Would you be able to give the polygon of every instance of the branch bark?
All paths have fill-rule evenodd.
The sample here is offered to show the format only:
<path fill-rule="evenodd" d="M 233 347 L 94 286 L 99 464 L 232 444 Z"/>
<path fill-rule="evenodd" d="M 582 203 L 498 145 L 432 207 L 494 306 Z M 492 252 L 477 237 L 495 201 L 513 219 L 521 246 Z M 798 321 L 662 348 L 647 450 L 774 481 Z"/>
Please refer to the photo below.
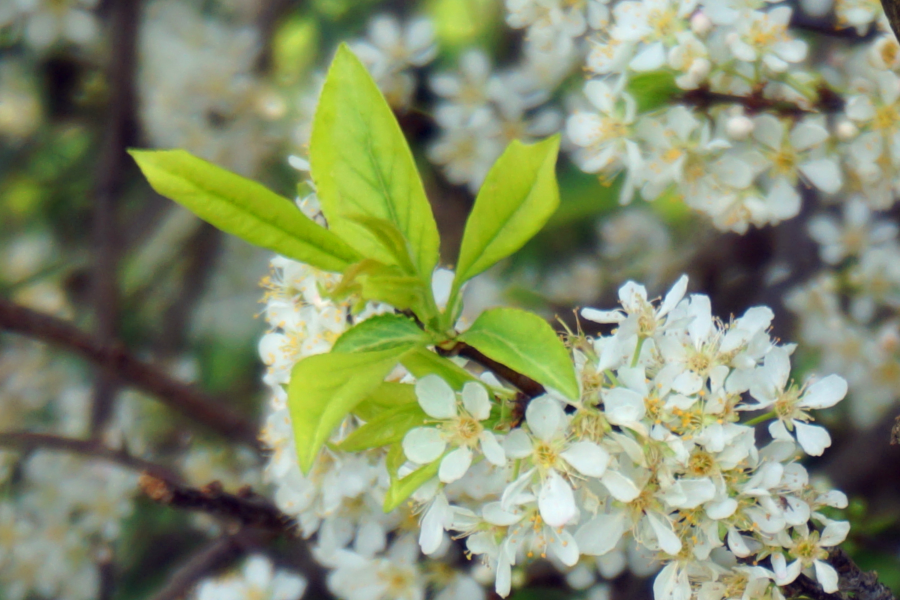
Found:
<path fill-rule="evenodd" d="M 900 38 L 900 0 L 882 0 L 882 5 L 892 29 L 896 37 Z"/>
<path fill-rule="evenodd" d="M 462 356 L 492 371 L 498 376 L 505 380 L 518 389 L 529 399 L 545 394 L 545 388 L 534 380 L 498 362 L 491 359 L 473 347 L 463 342 L 459 342 L 454 346 L 447 350 L 436 348 L 438 354 L 445 356 Z"/>
<path fill-rule="evenodd" d="M 241 532 L 234 535 L 226 535 L 214 540 L 205 546 L 201 550 L 174 572 L 162 589 L 153 596 L 151 600 L 175 600 L 185 597 L 199 581 L 217 571 L 225 568 L 237 561 L 244 553 L 244 544 L 240 543 Z"/>
<path fill-rule="evenodd" d="M 844 100 L 838 93 L 826 86 L 821 86 L 817 91 L 817 98 L 812 104 L 812 108 L 808 109 L 791 102 L 772 99 L 765 96 L 762 89 L 757 90 L 747 96 L 735 95 L 712 92 L 708 87 L 702 87 L 695 90 L 687 91 L 676 97 L 675 102 L 692 106 L 705 111 L 715 105 L 736 105 L 743 106 L 749 114 L 767 113 L 796 118 L 811 114 L 830 113 L 840 112 L 844 107 Z"/>
<path fill-rule="evenodd" d="M 190 418 L 231 439 L 259 449 L 256 420 L 230 409 L 228 400 L 209 395 L 193 386 L 177 381 L 158 368 L 137 358 L 120 345 L 99 343 L 95 338 L 64 320 L 40 313 L 0 298 L 0 329 L 21 334 L 50 343 L 76 353 L 97 365 L 114 371 L 120 380 L 155 397 L 168 406 Z"/>
<path fill-rule="evenodd" d="M 112 344 L 116 337 L 118 326 L 118 284 L 117 271 L 119 250 L 117 222 L 119 199 L 128 171 L 128 157 L 125 149 L 133 142 L 136 130 L 134 76 L 135 71 L 139 0 L 119 0 L 112 3 L 109 20 L 112 51 L 108 74 L 112 87 L 95 181 L 92 232 L 92 291 L 96 338 L 100 344 Z M 92 436 L 98 437 L 111 413 L 118 387 L 113 370 L 102 368 L 97 372 L 91 416 Z"/>
<path fill-rule="evenodd" d="M 121 449 L 113 449 L 96 440 L 83 440 L 54 435 L 22 431 L 0 432 L 0 447 L 28 450 L 43 449 L 64 451 L 96 458 L 121 465 L 130 469 L 150 473 L 154 476 L 175 482 L 182 482 L 182 477 L 173 469 L 136 457 Z"/>
<path fill-rule="evenodd" d="M 858 567 L 845 551 L 837 547 L 830 550 L 827 561 L 839 574 L 839 592 L 831 594 L 823 591 L 821 586 L 805 575 L 801 575 L 792 583 L 781 588 L 788 598 L 798 598 L 803 597 L 815 600 L 896 600 L 890 589 L 883 584 L 879 583 L 875 572 L 864 572 Z"/>
<path fill-rule="evenodd" d="M 149 498 L 159 503 L 181 509 L 202 512 L 227 520 L 236 522 L 243 526 L 252 527 L 283 533 L 293 531 L 295 525 L 293 520 L 282 512 L 266 498 L 254 493 L 249 487 L 240 489 L 236 495 L 225 492 L 219 482 L 213 482 L 199 489 L 173 482 L 147 472 L 141 475 L 139 487 Z"/>

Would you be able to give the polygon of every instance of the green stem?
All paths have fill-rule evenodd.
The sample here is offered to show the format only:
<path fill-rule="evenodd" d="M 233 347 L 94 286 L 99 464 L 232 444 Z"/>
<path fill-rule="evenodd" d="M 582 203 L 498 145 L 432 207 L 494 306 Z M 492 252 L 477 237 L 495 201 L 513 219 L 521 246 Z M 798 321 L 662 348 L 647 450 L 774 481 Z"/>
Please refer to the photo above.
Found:
<path fill-rule="evenodd" d="M 775 412 L 772 411 L 756 417 L 744 423 L 744 425 L 753 426 L 767 421 L 777 416 Z"/>
<path fill-rule="evenodd" d="M 632 368 L 636 367 L 638 363 L 643 344 L 646 338 L 642 336 L 639 336 L 635 352 L 632 359 L 630 366 Z"/>
<path fill-rule="evenodd" d="M 615 386 L 621 386 L 620 382 L 619 381 L 613 372 L 609 369 L 608 369 L 604 371 L 605 374 Z"/>

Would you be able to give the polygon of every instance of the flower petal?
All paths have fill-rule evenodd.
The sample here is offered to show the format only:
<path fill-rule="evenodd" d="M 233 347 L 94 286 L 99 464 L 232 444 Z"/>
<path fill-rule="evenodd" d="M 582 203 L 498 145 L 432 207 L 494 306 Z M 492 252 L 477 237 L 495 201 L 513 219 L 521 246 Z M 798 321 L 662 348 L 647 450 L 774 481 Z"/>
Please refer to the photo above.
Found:
<path fill-rule="evenodd" d="M 613 497 L 622 502 L 630 502 L 639 496 L 641 491 L 632 480 L 617 471 L 611 470 L 607 470 L 601 479 L 601 481 Z"/>
<path fill-rule="evenodd" d="M 485 457 L 488 461 L 496 466 L 504 466 L 506 463 L 506 454 L 503 448 L 497 440 L 493 433 L 485 430 L 481 432 L 479 437 L 481 444 L 481 449 Z"/>
<path fill-rule="evenodd" d="M 463 446 L 456 449 L 447 454 L 442 460 L 439 469 L 438 475 L 441 482 L 446 483 L 451 483 L 461 478 L 466 472 L 471 465 L 473 457 L 472 451 L 467 447 Z"/>
<path fill-rule="evenodd" d="M 554 470 L 549 470 L 542 484 L 538 497 L 538 505 L 541 516 L 546 524 L 552 527 L 561 527 L 574 518 L 577 512 L 573 491 L 570 485 Z"/>
<path fill-rule="evenodd" d="M 810 385 L 806 392 L 801 399 L 801 405 L 809 408 L 818 409 L 828 408 L 836 404 L 845 397 L 848 389 L 847 383 L 845 379 L 837 375 L 830 375 Z"/>
<path fill-rule="evenodd" d="M 509 458 L 516 459 L 524 458 L 530 455 L 533 451 L 533 445 L 532 440 L 528 433 L 522 429 L 515 429 L 504 439 L 504 451 Z"/>
<path fill-rule="evenodd" d="M 579 528 L 575 535 L 575 539 L 581 552 L 587 555 L 601 556 L 613 550 L 618 543 L 627 528 L 624 512 L 616 512 L 611 514 L 602 514 L 595 517 Z"/>
<path fill-rule="evenodd" d="M 564 451 L 560 455 L 565 461 L 584 475 L 599 478 L 604 474 L 609 463 L 610 457 L 607 451 L 595 443 L 588 441 L 579 441 L 573 443 Z"/>
<path fill-rule="evenodd" d="M 485 387 L 479 383 L 473 382 L 469 382 L 464 385 L 462 392 L 462 398 L 464 407 L 472 416 L 480 421 L 487 419 L 490 415 L 491 406 L 489 396 Z"/>
<path fill-rule="evenodd" d="M 557 401 L 546 394 L 530 401 L 526 410 L 526 421 L 532 433 L 542 441 L 549 441 L 556 437 L 565 420 L 565 414 Z"/>
<path fill-rule="evenodd" d="M 455 417 L 457 413 L 455 393 L 448 383 L 436 375 L 427 375 L 416 382 L 416 394 L 420 405 L 426 414 L 437 419 L 447 419 Z"/>
<path fill-rule="evenodd" d="M 832 566 L 820 560 L 815 560 L 814 563 L 815 572 L 817 581 L 821 585 L 824 592 L 829 593 L 834 593 L 838 591 L 838 573 Z"/>
<path fill-rule="evenodd" d="M 676 535 L 668 518 L 659 516 L 649 512 L 645 515 L 651 527 L 656 535 L 660 548 L 665 552 L 673 556 L 677 555 L 682 550 L 682 543 L 679 537 Z"/>
<path fill-rule="evenodd" d="M 429 427 L 419 427 L 411 430 L 405 435 L 402 444 L 406 457 L 411 461 L 420 464 L 427 464 L 433 462 L 441 456 L 446 448 L 446 444 L 440 431 L 435 428 Z"/>
<path fill-rule="evenodd" d="M 794 421 L 797 436 L 797 440 L 805 452 L 811 456 L 821 456 L 826 448 L 831 445 L 831 439 L 829 433 L 824 427 L 809 425 L 799 421 Z"/>

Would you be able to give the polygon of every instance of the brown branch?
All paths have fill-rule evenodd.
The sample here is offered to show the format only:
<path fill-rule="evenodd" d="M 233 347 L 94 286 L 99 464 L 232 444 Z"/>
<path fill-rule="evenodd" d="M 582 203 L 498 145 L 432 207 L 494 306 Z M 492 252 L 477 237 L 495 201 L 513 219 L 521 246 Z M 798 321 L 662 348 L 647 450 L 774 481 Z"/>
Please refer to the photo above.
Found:
<path fill-rule="evenodd" d="M 95 337 L 100 344 L 107 345 L 115 341 L 118 319 L 118 305 L 117 258 L 119 254 L 117 214 L 120 193 L 126 178 L 129 164 L 126 149 L 133 141 L 135 132 L 135 100 L 134 77 L 136 57 L 139 0 L 118 0 L 110 6 L 109 27 L 112 50 L 108 76 L 112 85 L 95 183 L 92 231 L 92 298 L 95 320 Z M 91 416 L 92 437 L 97 437 L 111 414 L 118 386 L 115 374 L 110 368 L 100 368 L 95 385 Z"/>
<path fill-rule="evenodd" d="M 831 548 L 827 561 L 837 572 L 839 576 L 839 592 L 831 594 L 823 591 L 821 586 L 805 575 L 801 575 L 792 583 L 782 587 L 785 596 L 791 598 L 805 597 L 814 600 L 847 600 L 851 598 L 855 600 L 896 600 L 890 589 L 878 581 L 876 572 L 863 572 L 841 548 Z"/>
<path fill-rule="evenodd" d="M 175 380 L 159 369 L 148 363 L 138 359 L 117 343 L 105 345 L 66 321 L 40 313 L 0 298 L 0 329 L 21 334 L 56 345 L 78 354 L 97 365 L 111 369 L 122 381 L 155 397 L 167 405 L 194 420 L 227 437 L 259 449 L 255 420 L 240 414 L 231 409 L 227 400 L 209 395 L 193 386 Z"/>
<path fill-rule="evenodd" d="M 538 382 L 498 362 L 491 359 L 473 347 L 463 342 L 459 342 L 449 350 L 444 350 L 438 347 L 437 352 L 443 356 L 462 356 L 492 371 L 498 376 L 505 380 L 518 389 L 530 399 L 546 393 L 545 388 Z"/>
<path fill-rule="evenodd" d="M 118 320 L 118 289 L 116 273 L 118 260 L 117 217 L 118 198 L 127 172 L 126 149 L 133 137 L 135 108 L 134 77 L 138 15 L 138 0 L 121 0 L 112 4 L 109 25 L 113 51 L 109 71 L 109 80 L 113 82 L 104 137 L 99 160 L 94 193 L 92 294 L 95 319 L 95 334 L 99 343 L 110 344 L 115 340 Z M 114 372 L 109 369 L 100 369 L 95 386 L 91 417 L 92 435 L 96 437 L 109 418 L 118 386 Z"/>
<path fill-rule="evenodd" d="M 900 40 L 900 0 L 882 0 L 882 5 L 891 27 L 896 37 Z"/>
<path fill-rule="evenodd" d="M 895 418 L 895 422 L 892 428 L 891 433 L 891 444 L 896 445 L 900 444 L 900 416 Z"/>
<path fill-rule="evenodd" d="M 155 476 L 148 472 L 141 475 L 139 487 L 149 498 L 159 503 L 181 509 L 202 512 L 246 526 L 278 532 L 288 532 L 293 530 L 295 525 L 293 520 L 282 512 L 267 499 L 253 492 L 248 487 L 240 489 L 236 495 L 225 492 L 219 482 L 213 482 L 199 489 L 187 486 Z"/>
<path fill-rule="evenodd" d="M 245 552 L 245 544 L 240 543 L 239 537 L 243 534 L 239 532 L 234 535 L 226 535 L 214 540 L 204 547 L 172 574 L 163 588 L 153 596 L 151 600 L 175 600 L 186 597 L 201 580 L 217 571 L 225 568 L 236 562 Z"/>
<path fill-rule="evenodd" d="M 744 107 L 749 114 L 768 113 L 788 117 L 798 118 L 806 115 L 839 112 L 844 109 L 844 100 L 838 93 L 826 86 L 822 85 L 817 90 L 817 97 L 810 108 L 805 108 L 792 102 L 781 100 L 772 99 L 765 96 L 762 88 L 756 89 L 752 94 L 745 96 L 719 93 L 711 91 L 708 86 L 684 92 L 674 98 L 674 102 L 693 106 L 704 111 L 718 105 L 738 105 Z"/>
<path fill-rule="evenodd" d="M 170 481 L 182 481 L 181 477 L 175 470 L 134 456 L 122 449 L 113 449 L 96 440 L 82 440 L 49 434 L 38 433 L 23 431 L 0 432 L 0 447 L 28 450 L 42 449 L 63 451 L 101 459 L 138 471 L 150 473 L 157 477 L 164 478 Z"/>

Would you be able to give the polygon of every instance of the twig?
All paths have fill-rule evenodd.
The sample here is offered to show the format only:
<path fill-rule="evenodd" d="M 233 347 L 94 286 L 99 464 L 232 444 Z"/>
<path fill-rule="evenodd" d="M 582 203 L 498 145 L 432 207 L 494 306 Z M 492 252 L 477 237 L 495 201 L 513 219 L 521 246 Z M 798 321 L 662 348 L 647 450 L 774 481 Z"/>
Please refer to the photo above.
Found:
<path fill-rule="evenodd" d="M 896 445 L 900 444 L 900 415 L 896 419 L 891 431 L 891 444 Z"/>
<path fill-rule="evenodd" d="M 769 98 L 764 95 L 762 87 L 747 96 L 736 95 L 713 92 L 707 87 L 701 87 L 697 89 L 684 92 L 675 98 L 674 102 L 694 106 L 702 110 L 707 110 L 713 106 L 720 105 L 736 105 L 743 106 L 750 114 L 767 113 L 796 118 L 811 114 L 830 113 L 840 112 L 844 106 L 844 100 L 839 94 L 826 86 L 822 86 L 817 89 L 817 97 L 812 104 L 812 108 L 808 109 L 792 102 Z"/>
<path fill-rule="evenodd" d="M 96 458 L 115 463 L 134 470 L 150 473 L 157 477 L 164 478 L 170 481 L 179 482 L 183 479 L 176 471 L 167 467 L 136 457 L 121 449 L 113 449 L 96 440 L 82 440 L 49 434 L 20 431 L 0 432 L 0 447 L 13 448 L 28 450 L 40 449 L 59 450 Z"/>
<path fill-rule="evenodd" d="M 164 314 L 162 331 L 159 337 L 159 350 L 162 356 L 171 356 L 176 354 L 185 343 L 186 333 L 189 329 L 189 318 L 198 301 L 200 300 L 214 269 L 221 245 L 220 231 L 206 223 L 202 223 L 186 245 L 187 263 L 181 278 L 179 295 L 166 310 Z"/>
<path fill-rule="evenodd" d="M 437 349 L 438 353 L 445 356 L 460 355 L 492 371 L 497 375 L 507 381 L 518 389 L 530 399 L 544 394 L 546 390 L 542 385 L 530 378 L 500 363 L 489 358 L 473 347 L 463 342 L 459 342 L 449 350 Z"/>
<path fill-rule="evenodd" d="M 119 344 L 105 345 L 66 321 L 37 312 L 0 298 L 0 329 L 18 333 L 56 345 L 79 354 L 95 364 L 113 370 L 121 381 L 152 395 L 167 405 L 194 420 L 230 438 L 259 449 L 255 420 L 240 414 L 231 409 L 227 400 L 211 396 L 190 385 L 177 381 L 158 368 L 138 359 Z"/>
<path fill-rule="evenodd" d="M 240 532 L 234 535 L 226 535 L 212 541 L 174 572 L 162 589 L 153 596 L 151 600 L 175 600 L 185 597 L 199 581 L 217 571 L 225 568 L 239 559 L 245 553 L 245 545 L 240 543 L 238 539 Z"/>
<path fill-rule="evenodd" d="M 186 510 L 199 511 L 246 526 L 270 530 L 274 532 L 287 532 L 293 530 L 295 522 L 267 499 L 251 491 L 249 487 L 240 489 L 237 495 L 225 492 L 219 482 L 213 482 L 200 489 L 190 487 L 161 478 L 145 472 L 140 478 L 139 487 L 150 498 L 158 503 Z"/>
<path fill-rule="evenodd" d="M 806 597 L 815 600 L 847 600 L 851 598 L 855 600 L 896 600 L 890 589 L 883 584 L 879 583 L 875 572 L 864 572 L 856 565 L 846 552 L 839 548 L 832 548 L 826 561 L 837 571 L 839 578 L 839 592 L 831 594 L 823 591 L 820 585 L 804 575 L 800 575 L 793 583 L 782 587 L 784 594 L 791 598 Z"/>
<path fill-rule="evenodd" d="M 95 334 L 99 343 L 106 345 L 112 343 L 117 336 L 118 306 L 117 258 L 119 254 L 117 214 L 118 199 L 128 171 L 126 147 L 135 139 L 135 99 L 134 80 L 139 0 L 119 0 L 111 4 L 109 27 L 113 51 L 108 74 L 112 85 L 95 183 L 92 231 L 93 243 L 92 296 L 95 321 Z M 98 371 L 91 413 L 91 431 L 93 437 L 98 437 L 111 413 L 118 386 L 115 374 L 112 370 L 104 368 Z"/>
<path fill-rule="evenodd" d="M 896 37 L 900 38 L 900 0 L 882 0 L 882 5 L 892 29 Z"/>

